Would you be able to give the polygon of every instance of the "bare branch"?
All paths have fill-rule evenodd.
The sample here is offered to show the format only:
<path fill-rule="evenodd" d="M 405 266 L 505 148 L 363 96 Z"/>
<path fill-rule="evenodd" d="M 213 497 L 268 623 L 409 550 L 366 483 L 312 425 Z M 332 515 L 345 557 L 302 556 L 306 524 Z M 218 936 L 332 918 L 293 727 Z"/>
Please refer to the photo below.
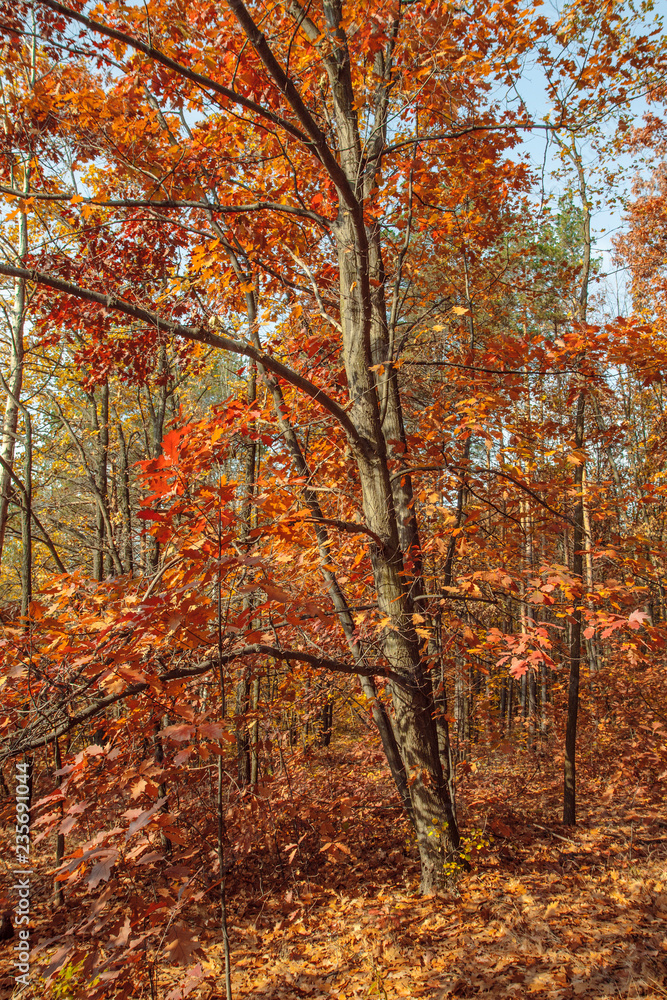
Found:
<path fill-rule="evenodd" d="M 287 518 L 293 523 L 311 523 L 327 525 L 349 533 L 362 533 L 368 535 L 382 550 L 386 547 L 379 536 L 364 524 L 336 519 L 326 518 L 322 516 L 317 517 L 301 517 Z"/>
<path fill-rule="evenodd" d="M 337 332 L 342 333 L 343 329 L 340 323 L 327 313 L 318 287 L 314 276 L 309 266 L 286 245 L 286 249 L 295 262 L 303 269 L 310 281 L 311 285 L 321 316 L 335 328 Z"/>

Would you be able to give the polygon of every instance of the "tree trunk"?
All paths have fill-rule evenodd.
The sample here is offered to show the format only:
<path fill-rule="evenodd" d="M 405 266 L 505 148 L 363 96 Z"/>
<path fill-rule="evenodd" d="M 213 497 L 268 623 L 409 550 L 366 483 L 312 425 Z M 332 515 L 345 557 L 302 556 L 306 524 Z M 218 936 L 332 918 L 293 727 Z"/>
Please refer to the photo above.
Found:
<path fill-rule="evenodd" d="M 107 529 L 110 525 L 108 502 L 108 454 L 109 434 L 108 430 L 109 408 L 109 394 L 108 381 L 102 388 L 99 414 L 97 400 L 94 393 L 90 393 L 92 427 L 95 433 L 94 460 L 93 474 L 98 501 L 95 512 L 95 535 L 96 539 L 93 557 L 93 577 L 100 582 L 112 570 L 106 557 L 106 545 L 113 545 L 113 537 L 106 538 Z"/>
<path fill-rule="evenodd" d="M 257 747 L 253 753 L 251 731 L 248 726 L 246 717 L 251 705 L 251 683 L 254 695 L 255 687 L 244 668 L 238 680 L 236 696 L 236 714 L 241 718 L 237 726 L 237 768 L 239 784 L 243 787 L 251 784 L 255 785 L 257 780 Z M 240 516 L 240 542 L 246 552 L 250 547 L 250 533 L 253 527 L 253 500 L 256 488 L 256 482 L 258 447 L 254 438 L 245 442 L 244 485 Z M 246 401 L 250 407 L 256 402 L 257 380 L 256 364 L 252 363 L 250 368 L 246 388 Z M 250 330 L 256 323 L 255 294 L 253 290 L 248 310 L 248 319 Z M 243 599 L 243 612 L 251 612 L 253 599 L 251 594 Z M 255 779 L 253 783 L 253 759 Z M 245 294 L 248 303 L 249 294 Z"/>
<path fill-rule="evenodd" d="M 23 412 L 24 428 L 24 485 L 25 489 L 21 511 L 21 613 L 24 618 L 29 612 L 29 607 L 32 597 L 32 447 L 32 426 L 29 412 L 26 407 L 20 406 Z"/>
<path fill-rule="evenodd" d="M 149 387 L 146 391 L 146 397 L 151 418 L 149 439 L 151 457 L 156 458 L 161 455 L 167 402 L 169 393 L 168 384 L 168 363 L 166 347 L 163 343 L 159 348 L 157 373 L 159 382 L 155 399 Z M 160 542 L 150 533 L 147 538 L 148 573 L 154 574 L 158 572 L 160 565 Z"/>
<path fill-rule="evenodd" d="M 253 789 L 257 786 L 259 778 L 260 770 L 259 737 L 259 720 L 255 718 L 250 728 L 250 784 Z M 260 700 L 261 684 L 261 678 L 257 677 L 253 680 L 251 696 L 251 703 L 253 711 L 257 712 Z"/>
<path fill-rule="evenodd" d="M 58 869 L 63 862 L 65 847 L 65 839 L 64 834 L 57 832 L 56 837 L 56 847 L 55 865 Z M 54 885 L 53 898 L 54 906 L 58 907 L 62 905 L 64 901 L 62 882 L 55 880 Z M 56 737 L 54 741 L 54 761 L 56 771 L 60 771 L 62 767 L 62 763 L 58 738 Z M 62 783 L 62 775 L 57 774 L 56 779 L 56 784 L 58 788 Z M 61 820 L 63 815 L 62 804 L 60 810 Z"/>
<path fill-rule="evenodd" d="M 585 392 L 582 386 L 579 392 L 576 406 L 574 445 L 578 463 L 575 467 L 574 480 L 575 503 L 574 512 L 572 573 L 579 582 L 580 592 L 576 599 L 570 627 L 568 707 L 565 741 L 564 767 L 563 824 L 574 825 L 576 821 L 576 740 L 578 715 L 581 659 L 583 582 L 584 559 L 583 550 L 585 538 L 584 517 L 584 492 L 585 458 L 583 452 L 585 429 Z M 578 304 L 578 319 L 583 326 L 587 321 L 588 288 L 591 264 L 591 217 L 586 184 L 581 157 L 573 144 L 568 153 L 577 173 L 582 204 L 582 239 L 584 252 L 581 283 Z"/>
<path fill-rule="evenodd" d="M 440 762 L 434 698 L 428 665 L 422 658 L 413 616 L 416 611 L 414 598 L 424 593 L 409 472 L 393 478 L 394 467 L 406 457 L 395 376 L 379 389 L 373 367 L 378 360 L 393 364 L 386 351 L 388 325 L 383 292 L 384 269 L 379 249 L 379 228 L 364 219 L 364 202 L 379 181 L 382 159 L 380 154 L 387 137 L 393 44 L 376 62 L 378 78 L 372 148 L 363 150 L 340 0 L 324 0 L 323 12 L 327 32 L 335 41 L 322 61 L 329 81 L 332 123 L 337 135 L 337 156 L 332 153 L 319 126 L 311 117 L 291 79 L 287 77 L 241 0 L 228 0 L 230 8 L 270 75 L 279 85 L 315 145 L 338 193 L 338 215 L 332 227 L 338 258 L 340 329 L 349 400 L 345 425 L 359 477 L 363 515 L 372 539 L 370 555 L 379 612 L 388 623 L 380 637 L 382 650 L 397 679 L 390 682 L 399 746 L 407 775 L 422 866 L 422 891 L 429 891 L 446 881 L 445 863 L 455 858 L 460 840 Z M 312 42 L 319 38 L 319 28 L 304 15 L 299 23 Z M 390 30 L 398 32 L 398 19 Z"/>
<path fill-rule="evenodd" d="M 563 822 L 567 825 L 574 825 L 576 821 L 576 767 L 575 763 L 580 677 L 582 625 L 581 592 L 575 599 L 575 605 L 570 625 L 569 660 L 568 708 L 565 740 L 564 771 Z M 574 482 L 577 499 L 574 510 L 572 571 L 574 576 L 581 581 L 583 570 L 583 555 L 582 551 L 584 542 L 582 481 L 583 463 L 575 467 Z M 579 395 L 576 414 L 575 447 L 579 450 L 583 446 L 585 398 L 583 392 Z"/>
<path fill-rule="evenodd" d="M 130 478 L 127 442 L 124 433 L 121 420 L 118 416 L 116 424 L 119 446 L 119 473 L 118 494 L 122 522 L 120 552 L 124 572 L 132 576 L 134 571 L 134 562 L 132 532 L 132 515 L 130 489 Z"/>
<path fill-rule="evenodd" d="M 8 325 L 10 337 L 9 374 L 3 386 L 7 394 L 0 447 L 0 455 L 4 461 L 0 471 L 0 562 L 2 557 L 9 511 L 10 496 L 12 492 L 11 479 L 11 472 L 13 468 L 16 437 L 24 368 L 24 334 L 26 303 L 25 279 L 17 277 L 14 281 L 14 293 L 12 307 Z M 28 237 L 27 218 L 25 211 L 19 211 L 18 222 L 18 239 L 17 256 L 20 261 L 24 260 L 28 247 Z M 26 195 L 29 190 L 29 170 L 25 169 L 22 187 Z"/>
<path fill-rule="evenodd" d="M 540 679 L 541 683 L 540 690 L 540 732 L 543 739 L 548 735 L 549 727 L 549 720 L 547 707 L 550 701 L 549 678 L 550 669 L 544 662 L 540 666 Z"/>
<path fill-rule="evenodd" d="M 326 748 L 330 746 L 333 729 L 333 696 L 330 692 L 320 710 L 320 730 L 319 739 L 321 747 Z"/>
<path fill-rule="evenodd" d="M 162 741 L 159 735 L 160 728 L 166 728 L 169 724 L 169 716 L 165 715 L 162 719 L 161 725 L 157 720 L 154 724 L 154 762 L 162 769 L 164 762 L 164 749 Z M 162 847 L 167 857 L 171 857 L 172 853 L 172 842 L 162 829 L 160 833 Z M 166 783 L 163 779 L 158 786 L 157 794 L 159 798 L 166 798 L 167 794 L 167 787 Z M 168 812 L 168 804 L 165 800 L 161 807 L 161 812 L 165 813 Z"/>
<path fill-rule="evenodd" d="M 435 693 L 435 699 L 437 707 L 437 713 L 436 718 L 438 730 L 439 754 L 444 778 L 448 787 L 452 811 L 456 815 L 455 767 L 452 755 L 452 749 L 448 715 L 448 702 L 445 671 L 440 653 L 440 683 Z"/>

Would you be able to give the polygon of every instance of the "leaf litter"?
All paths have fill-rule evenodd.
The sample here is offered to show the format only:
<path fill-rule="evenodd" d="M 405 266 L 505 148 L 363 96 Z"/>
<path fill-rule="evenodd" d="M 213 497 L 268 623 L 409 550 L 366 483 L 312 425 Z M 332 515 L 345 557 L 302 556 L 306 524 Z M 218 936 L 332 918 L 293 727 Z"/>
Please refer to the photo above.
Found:
<path fill-rule="evenodd" d="M 331 748 L 295 754 L 291 779 L 293 795 L 274 802 L 274 852 L 253 840 L 236 843 L 237 860 L 226 877 L 234 997 L 238 1000 L 282 1000 L 286 998 L 465 998 L 651 998 L 667 998 L 667 831 L 663 803 L 664 781 L 649 787 L 629 786 L 621 770 L 582 768 L 579 826 L 565 829 L 558 821 L 560 776 L 549 755 L 516 750 L 487 755 L 472 768 L 462 767 L 458 801 L 462 832 L 471 831 L 471 872 L 459 878 L 458 895 L 418 896 L 419 865 L 411 834 L 398 806 L 379 751 L 344 736 Z M 145 950 L 128 954 L 128 961 L 155 963 L 158 995 L 172 1000 L 224 998 L 224 963 L 219 920 L 219 884 L 215 880 L 170 922 L 157 955 L 149 941 Z M 90 912 L 82 891 L 73 889 L 64 907 L 52 910 L 49 846 L 40 843 L 33 907 L 33 986 L 21 993 L 22 1000 L 44 995 L 39 979 L 58 947 L 47 942 L 67 933 Z M 156 878 L 155 866 L 163 865 L 159 888 L 169 907 L 189 868 L 154 852 L 145 867 L 147 882 Z M 13 996 L 12 943 L 0 944 L 0 1000 Z M 127 946 L 130 928 L 121 897 L 113 902 L 117 919 L 109 948 Z M 115 992 L 109 982 L 109 998 L 131 994 Z"/>

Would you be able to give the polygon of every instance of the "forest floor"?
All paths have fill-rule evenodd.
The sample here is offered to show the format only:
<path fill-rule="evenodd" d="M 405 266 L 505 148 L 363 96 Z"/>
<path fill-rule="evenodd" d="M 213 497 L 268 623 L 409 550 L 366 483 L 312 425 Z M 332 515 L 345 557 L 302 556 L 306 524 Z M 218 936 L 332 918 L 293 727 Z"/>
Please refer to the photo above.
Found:
<path fill-rule="evenodd" d="M 601 762 L 592 750 L 581 762 L 577 828 L 565 828 L 559 823 L 561 774 L 553 754 L 517 750 L 503 740 L 459 767 L 458 811 L 463 834 L 471 845 L 472 871 L 460 877 L 457 894 L 420 898 L 417 856 L 377 747 L 349 734 L 338 734 L 329 748 L 293 751 L 289 792 L 294 844 L 274 836 L 275 849 L 251 847 L 226 878 L 234 1000 L 393 998 L 533 997 L 558 999 L 615 997 L 667 999 L 667 823 L 665 775 L 646 776 L 631 755 Z M 162 1000 L 213 1000 L 224 998 L 224 961 L 215 891 L 186 915 L 192 939 L 194 972 L 161 963 L 155 994 Z M 73 895 L 55 912 L 47 902 L 50 882 L 44 877 L 44 905 L 35 899 L 32 941 L 46 940 L 82 920 L 90 904 Z M 12 997 L 11 941 L 0 944 L 0 1000 Z M 308 824 L 295 826 L 294 795 L 300 787 Z M 23 999 L 44 994 L 36 985 L 20 993 Z M 275 816 L 281 811 L 274 801 L 268 811 Z M 73 995 L 60 986 L 59 1000 Z M 150 996 L 143 988 L 132 996 Z"/>

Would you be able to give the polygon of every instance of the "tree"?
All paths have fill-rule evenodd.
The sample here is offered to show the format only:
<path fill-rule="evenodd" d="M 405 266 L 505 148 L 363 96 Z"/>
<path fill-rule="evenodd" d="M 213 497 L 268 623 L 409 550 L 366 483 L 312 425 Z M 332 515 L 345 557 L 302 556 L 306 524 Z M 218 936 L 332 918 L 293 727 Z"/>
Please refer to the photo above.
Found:
<path fill-rule="evenodd" d="M 95 17 L 52 0 L 37 0 L 33 31 L 26 6 L 8 13 L 8 42 L 18 48 L 31 32 L 49 66 L 28 113 L 56 148 L 51 162 L 44 153 L 29 205 L 8 174 L 2 191 L 36 213 L 51 205 L 58 221 L 46 249 L 0 267 L 0 273 L 35 290 L 34 324 L 76 338 L 103 406 L 96 416 L 97 460 L 91 483 L 98 510 L 95 575 L 101 580 L 103 544 L 118 574 L 124 569 L 109 514 L 107 470 L 109 409 L 105 386 L 114 372 L 159 381 L 166 345 L 187 364 L 204 348 L 225 351 L 256 365 L 276 414 L 269 418 L 283 442 L 277 463 L 292 492 L 279 517 L 297 517 L 300 531 L 312 530 L 334 626 L 287 644 L 254 640 L 250 619 L 203 661 L 202 671 L 241 659 L 265 657 L 363 677 L 399 789 L 408 795 L 422 866 L 423 893 L 445 883 L 460 842 L 445 766 L 450 759 L 445 709 L 436 692 L 440 664 L 435 627 L 457 595 L 453 565 L 456 541 L 426 577 L 424 539 L 430 528 L 413 482 L 422 465 L 450 468 L 457 486 L 457 533 L 470 518 L 465 503 L 478 484 L 471 439 L 483 421 L 475 403 L 465 411 L 456 378 L 441 386 L 429 421 L 415 419 L 419 406 L 400 367 L 427 332 L 447 323 L 447 364 L 477 372 L 487 351 L 491 376 L 517 365 L 531 339 L 527 329 L 507 343 L 493 341 L 493 294 L 481 302 L 474 282 L 497 257 L 501 236 L 524 211 L 532 177 L 517 147 L 523 130 L 556 127 L 494 103 L 490 81 L 512 87 L 522 56 L 532 48 L 563 85 L 582 80 L 596 101 L 562 109 L 557 128 L 575 130 L 618 92 L 608 83 L 631 47 L 633 73 L 657 53 L 647 39 L 620 44 L 618 33 L 594 29 L 591 60 L 583 66 L 545 54 L 565 36 L 576 48 L 593 28 L 589 5 L 576 5 L 554 24 L 514 1 L 472 11 L 433 4 L 390 4 L 377 13 L 330 0 L 306 10 L 294 0 L 274 12 L 232 0 L 220 9 L 165 4 L 145 11 L 109 4 Z M 171 490 L 186 492 L 181 467 L 183 429 L 162 446 L 163 397 L 155 407 L 151 474 L 163 483 L 144 512 L 163 525 L 152 536 L 149 593 L 167 578 L 168 568 L 180 518 L 197 517 L 181 498 L 167 511 Z M 374 610 L 373 626 L 359 627 L 342 577 L 351 539 L 364 540 L 364 577 L 357 589 Z M 455 442 L 460 454 L 444 453 L 436 441 L 452 399 L 461 409 Z M 194 477 L 213 461 L 202 445 L 184 456 Z M 101 689 L 90 703 L 97 712 L 137 690 L 137 681 L 109 700 Z M 385 678 L 392 706 L 391 722 L 370 681 Z M 233 430 L 251 442 L 252 402 Z M 189 675 L 162 669 L 158 659 L 148 666 L 159 683 Z M 273 599 L 286 605 L 284 580 L 277 580 Z M 66 183 L 59 165 L 68 158 L 75 181 Z M 619 31 L 624 22 L 611 3 L 607 12 Z M 51 740 L 73 724 L 54 720 Z M 501 472 L 525 493 L 521 476 Z M 431 281 L 435 259 L 441 280 Z M 223 488 L 216 503 L 230 503 Z"/>

